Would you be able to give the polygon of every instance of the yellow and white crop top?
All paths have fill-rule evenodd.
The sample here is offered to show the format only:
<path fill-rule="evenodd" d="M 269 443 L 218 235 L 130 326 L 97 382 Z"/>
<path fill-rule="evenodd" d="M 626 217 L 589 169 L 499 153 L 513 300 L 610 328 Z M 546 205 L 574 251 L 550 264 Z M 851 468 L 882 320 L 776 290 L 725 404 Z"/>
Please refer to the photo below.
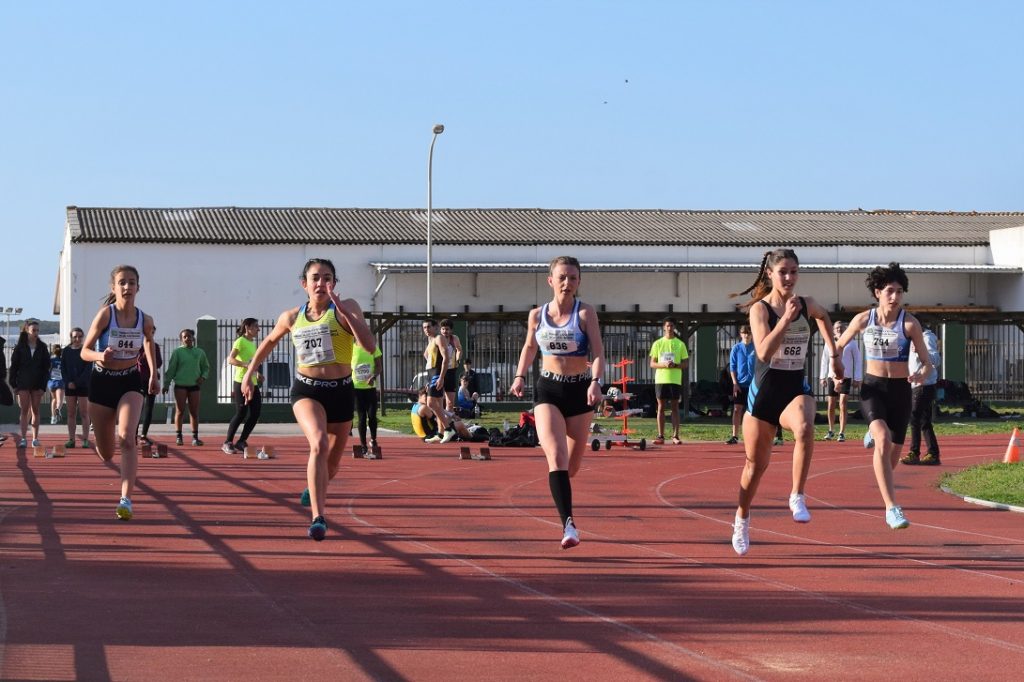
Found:
<path fill-rule="evenodd" d="M 342 327 L 335 314 L 335 307 L 332 302 L 325 314 L 317 321 L 310 321 L 307 316 L 307 303 L 302 306 L 291 331 L 292 341 L 295 347 L 298 367 L 324 366 L 334 364 L 350 364 L 352 355 L 353 335 Z"/>

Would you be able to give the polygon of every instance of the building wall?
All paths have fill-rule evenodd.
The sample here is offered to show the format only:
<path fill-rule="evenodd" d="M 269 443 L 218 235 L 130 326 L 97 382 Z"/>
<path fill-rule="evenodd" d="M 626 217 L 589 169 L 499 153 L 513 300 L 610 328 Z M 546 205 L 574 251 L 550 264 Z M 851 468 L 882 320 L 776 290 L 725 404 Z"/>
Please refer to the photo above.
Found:
<path fill-rule="evenodd" d="M 390 274 L 376 298 L 377 277 L 369 262 L 425 262 L 423 245 L 285 245 L 261 246 L 188 244 L 74 244 L 66 239 L 61 264 L 61 336 L 65 339 L 72 325 L 88 328 L 109 288 L 110 269 L 124 262 L 140 269 L 139 307 L 153 316 L 161 335 L 173 335 L 205 314 L 216 318 L 275 317 L 283 310 L 306 300 L 298 280 L 301 269 L 308 257 L 330 257 L 338 269 L 344 296 L 355 298 L 367 312 L 423 311 L 426 305 L 425 274 Z M 759 263 L 764 250 L 757 248 L 578 246 L 446 246 L 434 248 L 434 262 L 546 262 L 557 255 L 572 254 L 584 263 L 581 294 L 586 301 L 615 310 L 668 311 L 670 304 L 675 312 L 731 311 L 736 302 L 728 293 L 746 289 L 756 273 L 634 273 L 587 272 L 586 262 L 671 262 Z M 481 311 L 524 310 L 549 299 L 546 274 L 468 273 L 433 273 L 433 303 L 437 312 Z M 908 305 L 998 305 L 1007 310 L 1024 310 L 1024 285 L 1018 275 L 912 274 Z M 803 263 L 885 263 L 895 260 L 906 263 L 990 263 L 986 248 L 801 248 L 798 253 Z M 865 306 L 873 302 L 860 274 L 803 273 L 798 290 L 814 297 L 830 310 L 836 306 Z M 1024 238 L 1016 232 L 1017 254 Z"/>

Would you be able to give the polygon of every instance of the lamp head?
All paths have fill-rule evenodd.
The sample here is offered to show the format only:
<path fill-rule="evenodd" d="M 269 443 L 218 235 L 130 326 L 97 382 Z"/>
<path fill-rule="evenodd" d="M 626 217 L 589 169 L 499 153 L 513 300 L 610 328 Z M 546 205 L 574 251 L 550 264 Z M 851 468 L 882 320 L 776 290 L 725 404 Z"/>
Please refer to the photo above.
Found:
<path fill-rule="evenodd" d="M 433 127 L 433 132 L 435 135 L 440 134 L 444 132 L 444 125 L 442 124 L 435 124 Z"/>
<path fill-rule="evenodd" d="M 21 314 L 24 308 L 18 307 L 14 309 L 14 314 Z"/>

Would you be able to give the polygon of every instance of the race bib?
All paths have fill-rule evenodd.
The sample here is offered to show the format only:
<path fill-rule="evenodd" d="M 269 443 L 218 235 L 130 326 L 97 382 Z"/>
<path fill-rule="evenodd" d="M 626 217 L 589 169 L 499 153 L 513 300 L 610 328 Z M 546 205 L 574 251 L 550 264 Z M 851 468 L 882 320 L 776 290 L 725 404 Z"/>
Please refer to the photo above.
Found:
<path fill-rule="evenodd" d="M 675 363 L 675 354 L 671 352 L 665 352 L 660 354 L 660 362 L 665 363 Z"/>
<path fill-rule="evenodd" d="M 55 381 L 62 381 L 62 373 L 61 369 L 59 365 L 58 365 L 51 368 L 50 375 L 50 380 Z"/>
<path fill-rule="evenodd" d="M 137 357 L 142 348 L 143 336 L 142 329 L 134 328 L 125 329 L 121 328 L 112 328 L 109 333 L 108 340 L 108 346 L 114 350 L 113 357 L 116 359 L 133 359 Z"/>
<path fill-rule="evenodd" d="M 361 383 L 367 383 L 373 374 L 372 366 L 368 364 L 358 364 L 353 369 L 355 380 Z"/>
<path fill-rule="evenodd" d="M 792 323 L 784 336 L 783 341 L 772 357 L 769 364 L 771 369 L 790 371 L 803 370 L 805 363 L 805 355 L 809 340 L 809 327 L 806 321 L 801 318 Z"/>
<path fill-rule="evenodd" d="M 868 357 L 886 359 L 894 359 L 898 357 L 899 353 L 899 334 L 895 329 L 891 329 L 880 326 L 870 328 L 870 333 L 865 335 L 868 348 L 866 349 Z"/>
<path fill-rule="evenodd" d="M 300 365 L 310 365 L 327 364 L 335 362 L 335 355 L 329 327 L 327 324 L 316 324 L 292 331 L 293 340 L 297 353 L 297 360 Z"/>
<path fill-rule="evenodd" d="M 541 349 L 549 354 L 565 354 L 577 352 L 578 348 L 574 332 L 570 329 L 550 328 L 546 328 L 541 330 L 539 337 Z"/>

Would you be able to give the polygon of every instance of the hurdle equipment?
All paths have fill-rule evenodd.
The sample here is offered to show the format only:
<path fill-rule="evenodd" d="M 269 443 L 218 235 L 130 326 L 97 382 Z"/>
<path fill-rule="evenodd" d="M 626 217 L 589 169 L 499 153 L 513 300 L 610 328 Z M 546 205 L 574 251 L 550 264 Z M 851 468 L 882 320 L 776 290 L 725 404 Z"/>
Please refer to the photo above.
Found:
<path fill-rule="evenodd" d="M 275 458 L 273 446 L 262 446 L 258 449 L 252 446 L 248 446 L 244 448 L 242 455 L 243 459 L 248 459 L 267 460 Z"/>
<path fill-rule="evenodd" d="M 352 447 L 352 458 L 357 459 L 382 459 L 382 451 L 379 445 L 366 448 L 359 444 L 354 444 Z"/>
<path fill-rule="evenodd" d="M 65 449 L 63 445 L 49 446 L 43 446 L 41 445 L 32 447 L 34 457 L 50 459 L 55 458 L 65 458 Z"/>
<path fill-rule="evenodd" d="M 166 444 L 160 443 L 155 443 L 153 444 L 143 444 L 141 447 L 142 456 L 146 458 L 154 458 L 156 459 L 168 457 L 168 449 Z"/>
<path fill-rule="evenodd" d="M 635 450 L 645 451 L 647 448 L 647 442 L 645 438 L 640 438 L 639 441 L 634 440 L 630 440 L 626 437 L 621 438 L 609 437 L 603 441 L 605 450 L 610 450 L 614 447 L 625 448 L 629 448 Z M 598 451 L 601 449 L 602 439 L 594 438 L 591 443 L 591 450 Z"/>
<path fill-rule="evenodd" d="M 1020 450 L 1022 443 L 1020 433 L 1018 428 L 1014 428 L 1004 457 L 1003 463 L 1020 463 Z"/>
<path fill-rule="evenodd" d="M 460 446 L 458 460 L 465 460 L 488 461 L 492 459 L 489 447 L 480 447 L 478 453 L 473 453 L 471 448 L 467 446 Z"/>

